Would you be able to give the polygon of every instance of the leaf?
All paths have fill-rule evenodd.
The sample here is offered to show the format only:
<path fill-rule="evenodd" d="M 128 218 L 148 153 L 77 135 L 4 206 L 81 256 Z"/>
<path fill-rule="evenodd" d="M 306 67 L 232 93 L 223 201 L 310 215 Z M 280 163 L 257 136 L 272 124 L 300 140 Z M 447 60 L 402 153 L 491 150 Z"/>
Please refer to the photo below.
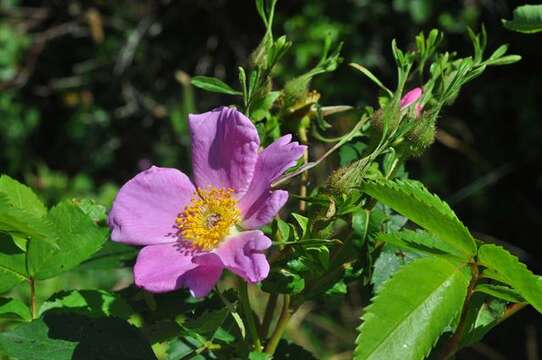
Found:
<path fill-rule="evenodd" d="M 40 241 L 44 241 L 48 243 L 52 246 L 55 246 L 56 239 L 54 229 L 45 217 L 39 217 L 22 209 L 15 207 L 11 204 L 9 199 L 4 193 L 0 193 L 0 232 L 6 232 L 26 238 L 30 237 Z"/>
<path fill-rule="evenodd" d="M 302 237 L 300 238 L 305 238 L 305 236 L 307 233 L 308 229 L 309 219 L 306 217 L 296 213 L 292 213 L 292 215 L 296 220 L 300 227 L 302 231 Z"/>
<path fill-rule="evenodd" d="M 58 234 L 57 249 L 44 242 L 31 240 L 27 251 L 29 271 L 31 275 L 40 280 L 50 278 L 75 267 L 85 260 L 89 258 L 100 249 L 107 238 L 107 230 L 97 227 L 92 220 L 79 209 L 79 207 L 69 202 L 62 202 L 50 210 L 47 218 L 55 227 Z"/>
<path fill-rule="evenodd" d="M 181 337 L 170 341 L 168 344 L 168 355 L 167 360 L 177 360 L 181 359 L 200 360 L 206 360 L 202 355 L 196 355 L 196 351 L 204 346 L 204 344 L 202 340 L 193 336 L 183 334 Z M 193 354 L 195 356 L 188 357 Z"/>
<path fill-rule="evenodd" d="M 427 232 L 423 231 L 401 230 L 403 231 L 399 231 L 388 233 L 381 233 L 377 235 L 376 240 L 388 243 L 400 248 L 426 254 L 433 254 L 454 253 L 454 249 L 437 237 Z"/>
<path fill-rule="evenodd" d="M 354 63 L 350 63 L 349 65 L 355 69 L 359 71 L 371 80 L 391 97 L 393 97 L 393 92 L 392 92 L 369 70 L 365 67 L 361 65 Z"/>
<path fill-rule="evenodd" d="M 111 241 L 106 241 L 102 248 L 90 258 L 84 261 L 79 267 L 79 269 L 112 269 L 126 267 L 128 262 L 136 257 L 138 250 L 136 247 L 130 246 L 124 244 Z"/>
<path fill-rule="evenodd" d="M 8 356 L 22 360 L 46 359 L 51 360 L 88 359 L 143 360 L 156 359 L 155 355 L 145 339 L 139 331 L 125 321 L 117 318 L 103 318 L 93 319 L 77 314 L 46 314 L 43 318 L 7 331 L 0 334 L 0 345 Z"/>
<path fill-rule="evenodd" d="M 49 311 L 59 311 L 85 314 L 86 316 L 98 318 L 98 317 L 113 316 L 127 320 L 134 312 L 129 304 L 117 294 L 108 292 L 103 290 L 75 290 L 71 291 L 63 291 L 55 294 L 49 299 L 43 303 L 40 309 L 40 316 Z"/>
<path fill-rule="evenodd" d="M 439 237 L 457 255 L 467 258 L 469 258 L 476 253 L 476 244 L 474 239 L 468 230 L 460 221 L 455 214 L 446 203 L 430 192 L 418 182 L 410 180 L 398 180 L 394 181 L 374 180 L 369 180 L 361 186 L 363 191 L 375 198 L 379 201 L 387 205 L 425 229 Z"/>
<path fill-rule="evenodd" d="M 489 331 L 498 324 L 506 308 L 506 304 L 503 300 L 487 298 L 489 297 L 487 295 L 479 292 L 475 292 L 472 297 L 469 305 L 465 323 L 465 333 L 462 338 L 460 344 L 461 348 L 480 342 Z"/>
<path fill-rule="evenodd" d="M 294 294 L 298 294 L 304 289 L 305 285 L 304 279 L 300 276 L 287 270 L 283 269 L 275 270 L 270 272 L 268 277 L 262 282 L 262 290 L 269 293 Z"/>
<path fill-rule="evenodd" d="M 491 296 L 508 302 L 515 303 L 524 303 L 526 302 L 520 294 L 514 290 L 506 286 L 499 285 L 485 284 L 480 284 L 476 286 L 474 291 L 484 293 Z"/>
<path fill-rule="evenodd" d="M 224 307 L 217 310 L 208 311 L 203 314 L 196 319 L 191 319 L 186 322 L 185 327 L 201 335 L 208 336 L 212 336 L 216 331 L 224 322 L 229 313 L 228 307 Z"/>
<path fill-rule="evenodd" d="M 97 204 L 94 200 L 88 199 L 82 199 L 72 201 L 77 205 L 78 205 L 81 210 L 95 222 L 97 223 L 101 221 L 105 221 L 107 217 L 107 213 L 106 209 L 103 205 Z"/>
<path fill-rule="evenodd" d="M 507 29 L 518 32 L 527 33 L 534 33 L 542 31 L 542 5 L 524 5 L 516 8 L 513 12 L 513 20 L 508 20 L 502 19 L 503 24 Z"/>
<path fill-rule="evenodd" d="M 360 333 L 356 341 L 357 345 L 354 354 L 354 358 L 359 360 L 366 359 L 423 359 L 430 351 L 442 333 L 454 320 L 462 308 L 470 278 L 470 272 L 465 263 L 452 262 L 441 257 L 427 257 L 416 260 L 400 269 L 393 277 L 382 286 L 373 299 L 372 304 L 367 308 L 362 317 L 363 322 L 359 329 Z"/>
<path fill-rule="evenodd" d="M 206 91 L 234 95 L 242 95 L 241 92 L 234 89 L 225 83 L 220 80 L 216 78 L 204 76 L 196 76 L 191 79 L 191 84 Z"/>
<path fill-rule="evenodd" d="M 17 181 L 6 175 L 2 175 L 0 178 L 0 193 L 3 193 L 10 205 L 16 208 L 24 210 L 29 213 L 38 217 L 46 216 L 47 209 L 41 200 L 37 196 L 28 186 L 24 185 Z"/>
<path fill-rule="evenodd" d="M 0 293 L 5 292 L 22 282 L 28 280 L 28 276 L 26 270 L 26 255 L 21 249 L 17 247 L 9 235 L 0 233 Z"/>
<path fill-rule="evenodd" d="M 403 250 L 391 244 L 386 244 L 374 264 L 374 270 L 372 274 L 371 281 L 376 291 L 402 267 L 420 257 L 420 255 L 410 250 Z"/>
<path fill-rule="evenodd" d="M 251 110 L 250 118 L 255 122 L 262 120 L 267 116 L 272 106 L 277 99 L 280 95 L 280 91 L 273 91 L 255 101 L 253 106 L 253 110 Z"/>
<path fill-rule="evenodd" d="M 19 318 L 25 321 L 31 321 L 32 317 L 30 310 L 23 302 L 17 299 L 9 298 L 0 298 L 0 318 L 14 315 Z"/>
<path fill-rule="evenodd" d="M 525 264 L 521 263 L 518 259 L 503 248 L 492 244 L 486 244 L 480 247 L 478 258 L 480 263 L 489 269 L 495 271 L 505 283 L 514 289 L 528 302 L 538 311 L 542 313 L 542 281 L 530 271 L 527 268 Z"/>

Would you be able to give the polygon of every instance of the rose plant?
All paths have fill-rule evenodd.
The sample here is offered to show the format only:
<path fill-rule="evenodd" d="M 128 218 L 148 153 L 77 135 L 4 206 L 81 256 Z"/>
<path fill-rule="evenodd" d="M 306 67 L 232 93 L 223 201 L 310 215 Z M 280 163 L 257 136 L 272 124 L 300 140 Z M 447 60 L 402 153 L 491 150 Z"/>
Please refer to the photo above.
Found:
<path fill-rule="evenodd" d="M 370 79 L 380 91 L 374 107 L 361 108 L 345 105 L 323 106 L 323 95 L 311 87 L 313 77 L 334 71 L 341 63 L 341 46 L 326 40 L 323 54 L 315 67 L 282 84 L 275 78 L 277 65 L 282 62 L 292 44 L 285 36 L 275 37 L 272 29 L 276 0 L 256 0 L 256 8 L 267 30 L 245 67 L 239 67 L 238 89 L 213 77 L 193 76 L 192 86 L 232 96 L 232 102 L 187 118 L 192 147 L 192 165 L 179 170 L 155 165 L 135 175 L 121 187 L 110 210 L 88 200 L 68 200 L 48 209 L 31 189 L 6 175 L 0 177 L 0 292 L 7 292 L 22 283 L 29 288 L 29 304 L 13 297 L 0 297 L 0 317 L 10 318 L 7 330 L 0 333 L 0 352 L 14 359 L 189 359 L 289 359 L 319 358 L 290 341 L 286 331 L 292 316 L 310 300 L 346 297 L 350 284 L 359 284 L 367 304 L 361 312 L 357 338 L 350 346 L 354 359 L 450 359 L 461 349 L 480 341 L 488 331 L 528 305 L 542 312 L 542 282 L 506 248 L 477 239 L 446 203 L 417 181 L 408 178 L 407 161 L 424 153 L 433 143 L 440 112 L 459 95 L 463 86 L 493 66 L 511 64 L 521 60 L 518 55 L 506 55 L 507 47 L 503 45 L 485 57 L 486 33 L 469 33 L 475 53 L 465 58 L 439 49 L 443 35 L 436 30 L 416 36 L 416 48 L 405 52 L 393 41 L 391 50 L 397 66 L 397 83 L 389 88 L 364 66 L 351 62 L 352 70 Z M 84 267 L 133 268 L 133 281 L 110 291 L 102 289 L 65 290 L 39 305 L 35 298 L 41 282 L 71 270 Z M 344 133 L 330 124 L 334 115 L 350 120 L 351 128 Z M 324 179 L 315 178 L 313 170 L 324 165 L 331 169 Z"/>

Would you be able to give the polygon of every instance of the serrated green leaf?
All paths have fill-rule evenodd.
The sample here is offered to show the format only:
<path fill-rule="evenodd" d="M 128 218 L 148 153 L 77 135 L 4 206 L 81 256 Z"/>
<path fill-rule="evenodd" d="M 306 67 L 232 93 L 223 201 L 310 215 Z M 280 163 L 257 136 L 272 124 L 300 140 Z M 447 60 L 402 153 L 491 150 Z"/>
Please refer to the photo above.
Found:
<path fill-rule="evenodd" d="M 126 321 L 113 317 L 93 319 L 77 314 L 54 314 L 50 313 L 40 319 L 0 334 L 0 345 L 9 356 L 21 360 L 33 360 L 37 359 L 58 360 L 70 360 L 75 358 L 98 359 L 134 360 L 148 360 L 156 358 L 151 348 L 138 329 L 130 325 Z"/>
<path fill-rule="evenodd" d="M 437 237 L 425 231 L 403 230 L 389 233 L 381 233 L 377 235 L 376 240 L 385 242 L 393 245 L 399 248 L 427 254 L 433 254 L 454 253 L 454 249 Z"/>
<path fill-rule="evenodd" d="M 130 305 L 122 298 L 117 294 L 101 290 L 75 290 L 71 291 L 63 291 L 55 294 L 43 303 L 39 311 L 40 316 L 51 310 L 64 312 L 81 313 L 87 316 L 96 318 L 106 316 L 115 316 L 119 318 L 127 320 L 134 312 Z"/>
<path fill-rule="evenodd" d="M 214 92 L 219 93 L 233 95 L 242 95 L 241 92 L 234 89 L 227 84 L 216 78 L 204 76 L 196 76 L 192 78 L 191 82 L 194 86 L 210 92 Z"/>
<path fill-rule="evenodd" d="M 421 183 L 410 180 L 398 180 L 394 181 L 374 180 L 368 180 L 363 185 L 362 190 L 383 203 L 389 206 L 404 216 L 408 218 L 423 228 L 436 235 L 452 249 L 454 249 L 454 254 L 467 258 L 469 258 L 476 253 L 476 244 L 474 239 L 468 230 L 461 222 L 447 204 L 426 189 Z"/>
<path fill-rule="evenodd" d="M 538 311 L 542 313 L 542 281 L 530 271 L 527 268 L 525 264 L 521 263 L 518 259 L 503 248 L 499 246 L 491 244 L 486 244 L 480 247 L 478 258 L 480 263 L 484 266 L 496 272 L 506 284 L 510 286 L 514 289 L 528 302 Z"/>
<path fill-rule="evenodd" d="M 362 317 L 363 322 L 359 329 L 360 333 L 356 341 L 356 347 L 353 358 L 359 360 L 368 359 L 406 359 L 413 360 L 425 358 L 432 348 L 442 333 L 452 322 L 461 310 L 464 302 L 471 275 L 469 269 L 465 263 L 453 262 L 440 257 L 427 257 L 416 260 L 400 269 L 393 277 L 382 286 L 373 299 L 372 304 L 367 308 Z"/>
<path fill-rule="evenodd" d="M 524 5 L 516 8 L 513 12 L 513 20 L 502 20 L 503 24 L 507 29 L 518 32 L 527 33 L 534 33 L 542 31 L 542 5 Z"/>
<path fill-rule="evenodd" d="M 82 199 L 80 200 L 74 200 L 74 203 L 79 206 L 79 208 L 95 222 L 105 221 L 107 217 L 107 212 L 105 206 L 98 204 L 93 200 L 89 199 Z"/>
<path fill-rule="evenodd" d="M 45 217 L 39 217 L 31 213 L 19 208 L 13 206 L 8 198 L 4 193 L 0 193 L 0 232 L 5 232 L 26 238 L 33 238 L 33 239 L 46 242 L 52 246 L 55 246 L 56 240 L 56 234 L 52 225 Z"/>
<path fill-rule="evenodd" d="M 517 303 L 526 303 L 525 299 L 516 291 L 506 286 L 499 285 L 485 284 L 478 284 L 474 290 L 476 292 L 480 292 L 508 302 Z"/>
<path fill-rule="evenodd" d="M 69 202 L 62 202 L 50 210 L 47 219 L 54 225 L 58 235 L 57 245 L 58 249 L 44 242 L 31 240 L 29 244 L 27 253 L 28 257 L 28 269 L 31 275 L 39 280 L 50 278 L 75 267 L 85 260 L 89 258 L 101 248 L 107 238 L 108 230 L 99 227 L 75 205 Z"/>
<path fill-rule="evenodd" d="M 5 292 L 22 282 L 28 280 L 28 275 L 26 271 L 26 255 L 21 249 L 17 247 L 9 235 L 0 233 L 0 293 Z"/>
<path fill-rule="evenodd" d="M 2 175 L 0 178 L 0 191 L 6 198 L 11 206 L 24 210 L 29 213 L 38 217 L 46 216 L 47 210 L 44 204 L 30 188 L 26 186 L 6 175 Z"/>
<path fill-rule="evenodd" d="M 30 310 L 27 305 L 26 305 L 21 301 L 17 299 L 9 298 L 0 298 L 0 317 L 6 317 L 15 316 L 25 321 L 31 321 L 32 317 Z"/>
<path fill-rule="evenodd" d="M 374 264 L 374 270 L 371 279 L 371 283 L 376 291 L 402 267 L 420 257 L 420 254 L 407 249 L 402 249 L 391 244 L 385 244 Z"/>

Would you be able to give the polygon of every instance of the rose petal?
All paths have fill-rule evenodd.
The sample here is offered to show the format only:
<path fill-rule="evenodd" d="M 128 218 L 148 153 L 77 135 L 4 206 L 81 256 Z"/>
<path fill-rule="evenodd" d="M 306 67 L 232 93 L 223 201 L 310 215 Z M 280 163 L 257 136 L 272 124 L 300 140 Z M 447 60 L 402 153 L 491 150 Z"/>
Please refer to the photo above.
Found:
<path fill-rule="evenodd" d="M 418 100 L 422 95 L 422 88 L 418 87 L 413 89 L 408 92 L 401 98 L 400 103 L 400 108 L 403 109 L 407 107 Z"/>
<path fill-rule="evenodd" d="M 264 221 L 268 222 L 279 211 L 286 201 L 285 194 L 272 192 L 270 189 L 272 182 L 279 178 L 286 170 L 295 165 L 297 160 L 302 156 L 306 148 L 304 145 L 300 145 L 296 142 L 291 142 L 291 135 L 285 135 L 277 140 L 266 148 L 259 156 L 257 162 L 253 180 L 247 192 L 239 201 L 239 207 L 244 219 L 248 220 L 244 226 L 251 228 L 265 224 L 260 221 Z"/>
<path fill-rule="evenodd" d="M 256 128 L 248 118 L 238 111 L 231 108 L 223 107 L 201 114 L 190 114 L 189 119 L 189 124 L 192 140 L 192 152 L 193 174 L 195 184 L 199 187 L 213 186 L 234 189 L 237 194 L 243 194 L 247 189 L 253 177 L 256 162 L 258 157 L 259 139 Z"/>
<path fill-rule="evenodd" d="M 134 269 L 134 279 L 137 286 L 154 293 L 160 293 L 172 291 L 182 287 L 184 284 L 184 275 L 200 265 L 192 262 L 194 255 L 192 250 L 184 247 L 178 242 L 173 243 L 153 245 L 146 246 L 139 252 Z"/>
<path fill-rule="evenodd" d="M 220 258 L 215 254 L 211 253 L 207 253 L 196 257 L 191 261 L 198 264 L 198 267 L 188 272 L 183 276 L 184 280 L 185 286 L 189 288 L 192 295 L 196 297 L 204 297 L 211 291 L 220 278 L 223 272 L 224 266 Z"/>
<path fill-rule="evenodd" d="M 264 235 L 261 231 L 247 231 L 238 234 L 229 238 L 215 250 L 213 252 L 217 254 L 226 268 L 249 282 L 254 283 L 258 282 L 266 278 L 269 272 L 269 264 L 263 251 L 269 248 L 272 244 L 271 240 Z"/>
<path fill-rule="evenodd" d="M 164 243 L 170 243 L 176 240 L 175 220 L 179 213 L 191 200 L 195 189 L 186 175 L 176 169 L 153 167 L 138 174 L 121 188 L 114 201 L 108 220 L 109 225 L 112 230 L 111 238 L 115 241 L 135 245 L 148 245 Z"/>
<path fill-rule="evenodd" d="M 273 217 L 275 216 L 288 200 L 288 192 L 283 190 L 277 190 L 275 191 L 269 191 L 269 196 L 262 196 L 246 211 L 243 221 L 243 227 L 247 229 L 256 229 L 272 221 Z"/>

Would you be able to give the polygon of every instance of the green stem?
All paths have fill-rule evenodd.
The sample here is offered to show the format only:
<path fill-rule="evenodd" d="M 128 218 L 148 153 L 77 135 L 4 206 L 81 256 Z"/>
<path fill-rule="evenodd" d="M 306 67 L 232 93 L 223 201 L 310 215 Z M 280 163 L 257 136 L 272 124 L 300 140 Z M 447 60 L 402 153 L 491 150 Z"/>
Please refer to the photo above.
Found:
<path fill-rule="evenodd" d="M 283 306 L 281 314 L 276 327 L 270 339 L 265 348 L 265 352 L 268 354 L 273 355 L 287 327 L 289 320 L 291 316 L 290 305 L 290 295 L 286 294 L 284 296 Z"/>
<path fill-rule="evenodd" d="M 261 328 L 260 335 L 261 339 L 265 339 L 267 338 L 275 310 L 278 298 L 278 294 L 274 293 L 272 295 L 271 293 L 267 303 L 265 312 Z"/>
<path fill-rule="evenodd" d="M 31 307 L 31 311 L 32 319 L 36 319 L 37 317 L 37 309 L 36 296 L 35 285 L 35 281 L 32 277 L 29 279 L 30 293 Z"/>
<path fill-rule="evenodd" d="M 244 315 L 246 320 L 249 334 L 252 340 L 255 351 L 259 352 L 263 349 L 258 334 L 256 324 L 252 310 L 250 304 L 248 293 L 247 283 L 241 279 L 239 287 L 239 296 Z"/>

